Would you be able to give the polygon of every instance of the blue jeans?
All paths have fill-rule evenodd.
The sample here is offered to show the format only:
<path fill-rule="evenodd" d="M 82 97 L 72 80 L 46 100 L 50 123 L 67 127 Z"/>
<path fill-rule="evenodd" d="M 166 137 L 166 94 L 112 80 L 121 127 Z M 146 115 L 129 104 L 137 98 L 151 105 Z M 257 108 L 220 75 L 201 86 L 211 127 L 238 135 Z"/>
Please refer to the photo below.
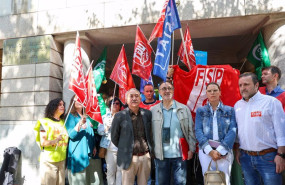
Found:
<path fill-rule="evenodd" d="M 164 160 L 155 159 L 156 175 L 156 185 L 170 185 L 170 182 L 173 181 L 173 184 L 176 185 L 186 185 L 187 169 L 187 162 L 182 160 L 181 156 L 180 158 L 164 158 Z M 173 179 L 170 178 L 173 177 Z"/>
<path fill-rule="evenodd" d="M 276 155 L 276 152 L 267 153 L 267 154 L 259 156 L 252 156 L 242 151 L 241 152 L 240 161 L 242 169 L 243 175 L 244 173 L 245 184 L 248 185 L 262 185 L 262 180 L 264 184 L 265 185 L 281 185 L 282 183 L 282 178 L 281 174 L 276 173 L 276 164 L 274 163 L 274 159 Z"/>

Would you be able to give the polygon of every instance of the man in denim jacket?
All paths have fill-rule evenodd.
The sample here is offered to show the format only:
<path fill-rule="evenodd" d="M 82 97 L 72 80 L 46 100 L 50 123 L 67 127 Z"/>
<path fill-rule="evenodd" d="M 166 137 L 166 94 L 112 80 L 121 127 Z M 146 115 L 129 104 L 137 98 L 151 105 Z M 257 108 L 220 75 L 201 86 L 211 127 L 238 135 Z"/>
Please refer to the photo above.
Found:
<path fill-rule="evenodd" d="M 159 92 L 162 98 L 162 102 L 158 104 L 151 108 L 152 116 L 152 128 L 153 132 L 154 148 L 156 171 L 157 184 L 162 185 L 166 185 L 170 184 L 171 172 L 172 170 L 173 174 L 173 184 L 186 185 L 186 176 L 187 168 L 186 170 L 187 162 L 182 160 L 182 155 L 179 142 L 180 138 L 184 138 L 187 140 L 189 147 L 188 156 L 188 160 L 192 158 L 193 154 L 195 151 L 195 145 L 196 141 L 194 136 L 193 127 L 193 122 L 190 111 L 188 107 L 174 100 L 173 101 L 173 96 L 174 88 L 172 84 L 168 82 L 162 82 L 159 88 Z"/>

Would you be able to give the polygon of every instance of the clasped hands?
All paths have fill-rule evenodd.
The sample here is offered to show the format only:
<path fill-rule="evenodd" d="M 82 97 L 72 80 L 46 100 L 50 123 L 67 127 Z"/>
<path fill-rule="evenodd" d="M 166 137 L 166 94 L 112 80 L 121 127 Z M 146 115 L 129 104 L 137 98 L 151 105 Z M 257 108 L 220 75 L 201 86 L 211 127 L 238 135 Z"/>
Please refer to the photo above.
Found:
<path fill-rule="evenodd" d="M 220 160 L 221 159 L 225 157 L 226 156 L 222 156 L 218 151 L 214 150 L 212 150 L 209 154 L 214 161 Z"/>

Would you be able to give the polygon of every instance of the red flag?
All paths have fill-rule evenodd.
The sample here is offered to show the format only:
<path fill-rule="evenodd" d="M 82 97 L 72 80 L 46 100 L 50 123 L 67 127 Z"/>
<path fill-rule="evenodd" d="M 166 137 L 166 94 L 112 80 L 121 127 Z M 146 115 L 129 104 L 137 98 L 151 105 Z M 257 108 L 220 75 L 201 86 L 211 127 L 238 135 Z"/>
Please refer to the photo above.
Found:
<path fill-rule="evenodd" d="M 149 44 L 154 38 L 158 37 L 162 37 L 163 30 L 163 26 L 165 18 L 165 14 L 166 8 L 168 4 L 169 0 L 166 0 L 162 10 L 161 13 L 160 17 L 157 22 L 157 23 L 154 28 L 149 39 Z"/>
<path fill-rule="evenodd" d="M 126 102 L 125 95 L 127 91 L 126 89 L 119 87 L 119 98 L 124 105 Z"/>
<path fill-rule="evenodd" d="M 125 52 L 124 45 L 123 45 L 118 58 L 116 62 L 115 66 L 111 74 L 110 79 L 112 80 L 120 86 L 118 87 L 125 88 L 127 91 L 130 86 L 130 88 L 135 87 L 131 73 L 129 69 L 129 68 Z"/>
<path fill-rule="evenodd" d="M 219 84 L 221 88 L 221 101 L 226 105 L 233 107 L 236 102 L 241 99 L 238 82 L 240 73 L 237 69 L 233 69 L 230 65 L 216 65 L 206 66 L 198 65 L 194 67 L 191 71 L 187 72 L 179 68 L 178 65 L 173 66 L 174 70 L 173 78 L 174 84 L 174 99 L 188 106 L 191 111 L 195 113 L 197 108 L 204 105 L 207 101 L 206 92 L 206 85 L 211 82 L 215 82 Z"/>
<path fill-rule="evenodd" d="M 152 48 L 149 44 L 145 36 L 141 30 L 139 26 L 137 26 L 136 37 L 133 59 L 132 74 L 134 74 L 138 76 L 143 79 L 143 80 L 148 81 L 151 73 L 152 68 L 151 57 Z"/>
<path fill-rule="evenodd" d="M 184 52 L 185 51 L 184 48 L 183 43 L 181 43 L 179 50 L 177 54 L 183 62 L 188 68 L 189 70 L 193 68 L 196 64 L 195 56 L 192 42 L 190 34 L 189 28 L 187 25 L 187 28 L 184 34 L 184 39 L 186 47 L 186 49 L 190 65 L 190 67 L 189 67 L 186 56 Z"/>
<path fill-rule="evenodd" d="M 98 100 L 97 95 L 96 87 L 95 86 L 94 79 L 93 75 L 92 66 L 90 66 L 87 72 L 87 74 L 85 78 L 87 90 L 87 97 L 86 114 L 92 119 L 100 123 L 103 123 Z"/>
<path fill-rule="evenodd" d="M 73 91 L 77 96 L 79 101 L 82 102 L 83 105 L 86 105 L 86 89 L 85 85 L 83 72 L 82 61 L 81 51 L 79 34 L 77 31 L 76 41 L 75 44 L 75 48 L 73 56 L 74 58 L 72 63 L 71 70 L 69 85 L 69 89 Z"/>

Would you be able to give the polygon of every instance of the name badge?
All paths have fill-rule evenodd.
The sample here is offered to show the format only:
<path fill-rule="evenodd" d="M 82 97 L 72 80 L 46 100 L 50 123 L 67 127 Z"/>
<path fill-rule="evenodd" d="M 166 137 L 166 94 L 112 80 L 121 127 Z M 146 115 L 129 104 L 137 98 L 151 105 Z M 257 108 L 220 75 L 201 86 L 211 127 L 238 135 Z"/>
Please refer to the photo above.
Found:
<path fill-rule="evenodd" d="M 251 117 L 261 117 L 262 116 L 262 112 L 260 111 L 254 111 L 256 112 L 251 112 Z"/>

